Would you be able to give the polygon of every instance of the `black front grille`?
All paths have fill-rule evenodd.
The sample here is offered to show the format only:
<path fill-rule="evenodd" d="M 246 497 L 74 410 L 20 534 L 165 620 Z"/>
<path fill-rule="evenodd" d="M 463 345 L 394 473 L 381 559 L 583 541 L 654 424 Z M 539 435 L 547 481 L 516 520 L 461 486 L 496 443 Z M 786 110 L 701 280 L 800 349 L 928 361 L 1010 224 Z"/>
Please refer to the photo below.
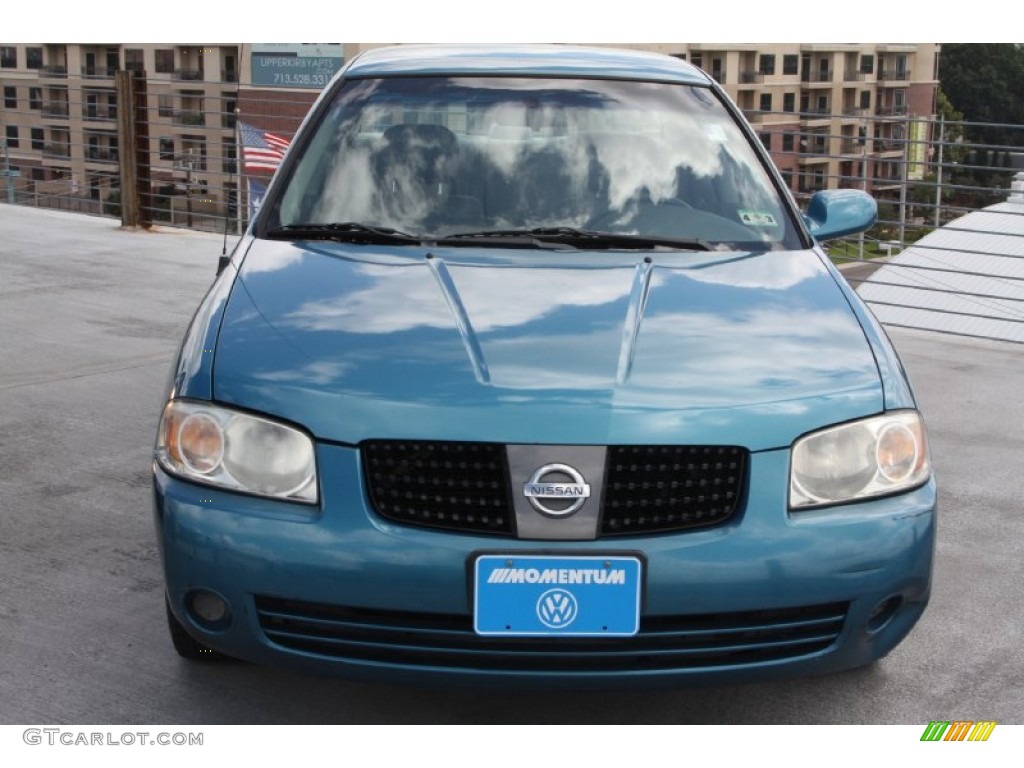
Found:
<path fill-rule="evenodd" d="M 469 615 L 386 611 L 309 603 L 269 597 L 255 598 L 259 624 L 269 640 L 286 649 L 343 660 L 381 662 L 410 667 L 442 667 L 452 669 L 562 673 L 608 671 L 682 670 L 715 667 L 732 667 L 800 658 L 824 651 L 833 645 L 841 632 L 849 604 L 840 603 L 769 610 L 696 615 L 642 617 L 639 635 L 627 638 L 509 638 L 476 636 Z"/>
<path fill-rule="evenodd" d="M 729 446 L 613 446 L 608 449 L 602 510 L 601 536 L 624 535 L 686 529 L 719 524 L 729 519 L 737 510 L 745 483 L 748 450 Z"/>
<path fill-rule="evenodd" d="M 378 440 L 365 442 L 362 447 L 367 489 L 373 506 L 382 517 L 398 522 L 464 532 L 511 536 L 515 534 L 514 515 L 505 445 L 488 443 Z M 677 531 L 720 524 L 730 519 L 739 507 L 746 483 L 748 450 L 735 446 L 612 446 L 608 448 L 599 536 L 618 536 Z"/>
<path fill-rule="evenodd" d="M 374 508 L 385 518 L 399 522 L 470 532 L 512 535 L 514 530 L 505 447 L 499 444 L 458 442 L 402 441 L 367 441 L 362 446 L 366 483 Z"/>

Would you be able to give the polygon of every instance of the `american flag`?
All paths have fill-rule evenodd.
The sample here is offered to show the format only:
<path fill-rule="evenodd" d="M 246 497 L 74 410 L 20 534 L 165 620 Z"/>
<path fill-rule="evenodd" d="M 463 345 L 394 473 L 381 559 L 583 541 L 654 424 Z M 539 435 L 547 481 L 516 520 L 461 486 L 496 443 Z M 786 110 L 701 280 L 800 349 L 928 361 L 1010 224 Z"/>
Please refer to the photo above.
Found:
<path fill-rule="evenodd" d="M 289 140 L 240 121 L 239 126 L 242 145 L 245 171 L 275 171 L 282 161 L 285 151 L 290 144 Z"/>

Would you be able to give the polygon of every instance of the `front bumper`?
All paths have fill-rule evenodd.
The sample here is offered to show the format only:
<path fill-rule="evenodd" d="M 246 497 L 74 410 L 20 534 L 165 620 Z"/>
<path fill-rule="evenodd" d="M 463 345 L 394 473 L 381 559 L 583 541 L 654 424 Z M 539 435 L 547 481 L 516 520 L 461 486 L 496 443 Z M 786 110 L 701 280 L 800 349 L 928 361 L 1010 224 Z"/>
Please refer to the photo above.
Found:
<path fill-rule="evenodd" d="M 321 507 L 312 508 L 237 495 L 186 483 L 155 469 L 155 512 L 171 609 L 192 636 L 212 648 L 237 658 L 362 678 L 430 682 L 546 684 L 569 687 L 737 682 L 781 675 L 831 672 L 866 664 L 885 655 L 906 636 L 923 611 L 929 597 L 934 541 L 936 492 L 933 482 L 900 496 L 793 515 L 786 511 L 789 450 L 752 453 L 748 499 L 732 521 L 719 527 L 682 533 L 613 538 L 586 542 L 539 542 L 433 531 L 388 523 L 370 511 L 361 477 L 357 450 L 320 444 Z M 484 551 L 510 553 L 641 554 L 645 561 L 641 634 L 630 638 L 497 638 L 476 636 L 472 629 L 471 556 Z M 219 594 L 230 606 L 229 620 L 207 627 L 189 611 L 187 596 L 197 588 Z"/>

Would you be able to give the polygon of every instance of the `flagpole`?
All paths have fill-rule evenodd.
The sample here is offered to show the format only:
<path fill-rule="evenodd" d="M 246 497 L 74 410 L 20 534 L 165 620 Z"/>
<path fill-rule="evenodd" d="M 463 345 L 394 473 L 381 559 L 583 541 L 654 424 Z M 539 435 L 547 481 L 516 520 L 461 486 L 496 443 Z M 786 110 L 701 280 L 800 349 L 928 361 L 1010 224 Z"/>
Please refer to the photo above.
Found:
<path fill-rule="evenodd" d="M 241 236 L 243 232 L 242 225 L 242 211 L 243 193 L 242 195 L 244 163 L 243 149 L 241 145 L 240 132 L 240 109 L 236 105 L 235 112 L 236 117 L 234 135 L 236 146 L 236 157 L 238 186 L 236 194 L 236 230 L 238 235 Z"/>

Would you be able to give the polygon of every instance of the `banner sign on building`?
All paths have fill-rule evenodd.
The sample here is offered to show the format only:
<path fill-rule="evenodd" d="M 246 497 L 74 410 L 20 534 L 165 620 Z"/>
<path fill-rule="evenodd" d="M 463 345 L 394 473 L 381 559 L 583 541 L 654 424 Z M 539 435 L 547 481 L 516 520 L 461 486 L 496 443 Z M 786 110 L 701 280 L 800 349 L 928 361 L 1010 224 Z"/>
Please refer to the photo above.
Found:
<path fill-rule="evenodd" d="M 926 172 L 928 132 L 928 123 L 922 120 L 910 121 L 907 151 L 907 181 L 919 181 L 923 179 Z"/>
<path fill-rule="evenodd" d="M 322 89 L 341 68 L 344 62 L 343 44 L 280 44 L 253 44 L 251 58 L 252 85 L 260 86 Z"/>

